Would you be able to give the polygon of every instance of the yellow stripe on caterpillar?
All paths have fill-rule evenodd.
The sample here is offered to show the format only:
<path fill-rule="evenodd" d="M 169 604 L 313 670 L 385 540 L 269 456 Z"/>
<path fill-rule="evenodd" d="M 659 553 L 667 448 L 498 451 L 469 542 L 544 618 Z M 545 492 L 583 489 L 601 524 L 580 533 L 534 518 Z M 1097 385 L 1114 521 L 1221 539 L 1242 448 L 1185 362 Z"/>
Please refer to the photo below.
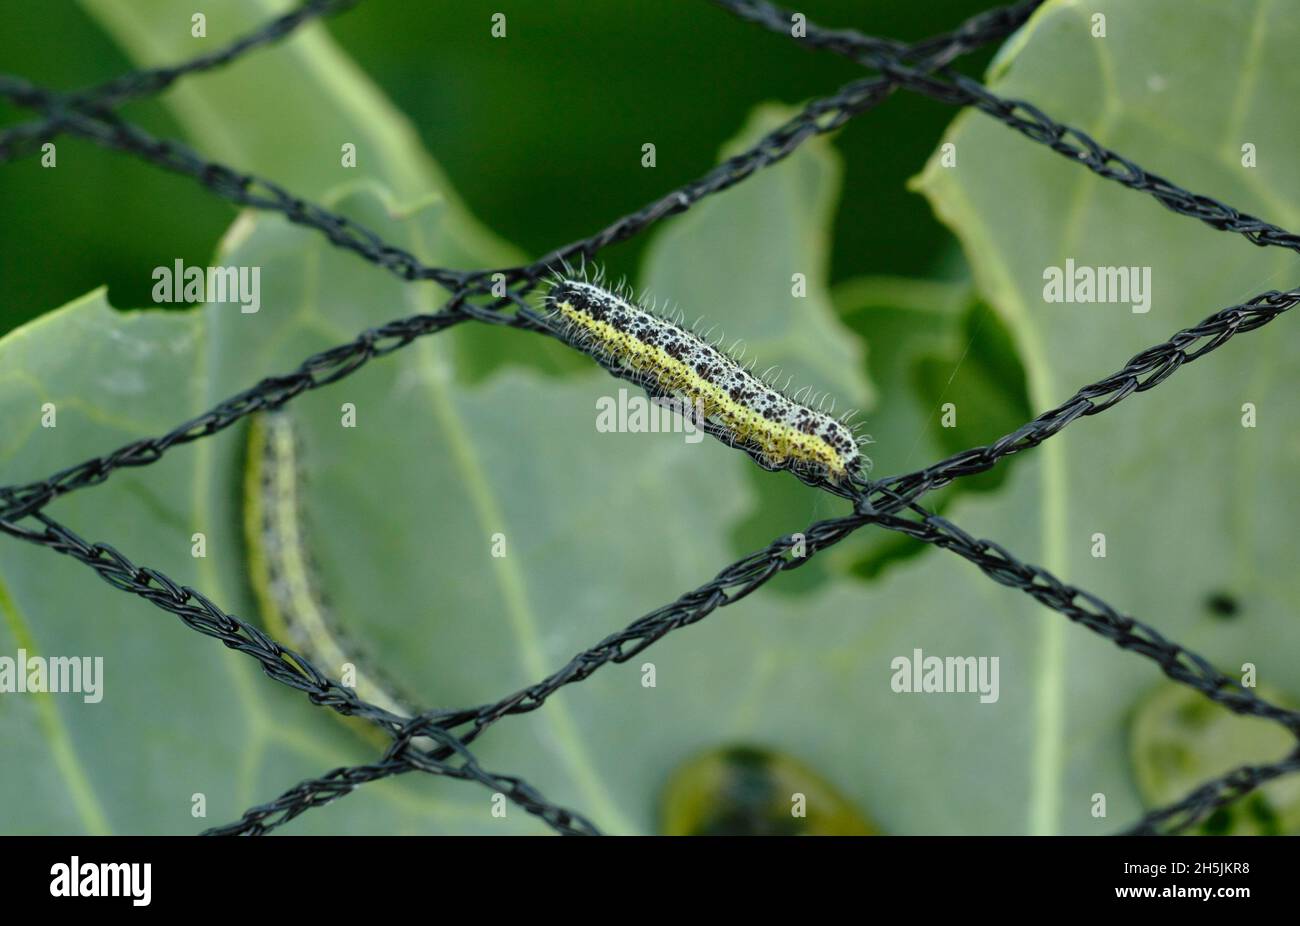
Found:
<path fill-rule="evenodd" d="M 545 300 L 553 323 L 570 344 L 630 374 L 629 378 L 684 401 L 714 424 L 726 442 L 754 447 L 768 466 L 812 472 L 836 480 L 846 479 L 868 463 L 858 447 L 868 439 L 857 437 L 846 422 L 809 407 L 758 378 L 735 359 L 679 325 L 585 279 L 560 278 L 551 287 Z"/>

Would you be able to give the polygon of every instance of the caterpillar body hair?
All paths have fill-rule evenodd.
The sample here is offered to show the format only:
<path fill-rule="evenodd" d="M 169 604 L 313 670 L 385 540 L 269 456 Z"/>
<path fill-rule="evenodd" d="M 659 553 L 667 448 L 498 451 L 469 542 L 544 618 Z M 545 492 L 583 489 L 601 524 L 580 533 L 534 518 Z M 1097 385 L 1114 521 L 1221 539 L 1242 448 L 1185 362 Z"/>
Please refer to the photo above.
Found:
<path fill-rule="evenodd" d="M 720 350 L 721 338 L 711 340 L 679 325 L 680 312 L 669 317 L 628 296 L 622 287 L 604 289 L 599 275 L 593 283 L 570 272 L 553 280 L 545 300 L 551 325 L 563 339 L 617 373 L 651 390 L 681 400 L 700 412 L 715 436 L 730 444 L 750 448 L 766 468 L 794 470 L 840 483 L 870 466 L 859 447 L 870 439 L 857 436 L 848 422 L 852 415 L 833 418 L 823 410 L 827 396 L 815 397 L 806 386 L 792 396 L 774 384 L 779 375 L 753 375 L 754 361 L 742 363 L 743 353 Z"/>

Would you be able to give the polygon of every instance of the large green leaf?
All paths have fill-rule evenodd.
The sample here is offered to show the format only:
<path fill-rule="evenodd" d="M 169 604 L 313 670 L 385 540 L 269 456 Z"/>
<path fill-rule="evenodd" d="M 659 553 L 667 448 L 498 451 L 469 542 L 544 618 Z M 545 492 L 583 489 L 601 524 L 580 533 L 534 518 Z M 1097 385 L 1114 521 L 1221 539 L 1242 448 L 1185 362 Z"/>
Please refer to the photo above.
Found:
<path fill-rule="evenodd" d="M 272 177 L 306 198 L 320 196 L 340 183 L 342 146 L 349 142 L 357 148 L 357 172 L 365 176 L 383 176 L 401 203 L 427 193 L 432 185 L 456 215 L 452 226 L 462 249 L 502 247 L 464 212 L 410 125 L 358 66 L 337 47 L 321 24 L 302 25 L 288 40 L 246 54 L 234 64 L 185 79 L 166 91 L 165 100 L 196 146 L 210 158 Z M 102 24 L 140 67 L 168 65 L 219 49 L 299 5 L 288 0 L 232 0 L 206 12 L 206 37 L 192 36 L 191 17 L 200 11 L 172 0 L 81 0 L 81 5 Z"/>
<path fill-rule="evenodd" d="M 1287 488 L 1300 458 L 1295 403 L 1298 340 L 1289 319 L 1236 341 L 1156 389 L 1096 418 L 1081 420 L 1020 463 L 999 500 L 958 505 L 954 519 L 1144 618 L 1234 673 L 1246 661 L 1258 665 L 1261 682 L 1297 694 L 1295 612 L 1300 589 L 1291 542 L 1300 502 Z M 964 113 L 943 140 L 956 145 L 957 167 L 943 167 L 937 153 L 917 183 L 962 241 L 982 293 L 1003 316 L 1026 366 L 1032 405 L 1046 409 L 1177 329 L 1262 290 L 1295 285 L 1293 254 L 1263 249 L 1162 209 L 1154 200 L 1103 180 L 978 113 Z M 1300 167 L 1293 156 L 1297 124 L 1289 115 L 1300 81 L 1288 62 L 1300 31 L 1295 2 L 1048 3 L 995 64 L 992 84 L 1001 94 L 1030 100 L 1155 172 L 1293 228 L 1300 222 Z M 1017 616 L 1017 649 L 1003 657 L 1003 687 L 1026 693 L 1035 706 L 1028 726 L 1005 729 L 989 748 L 1005 749 L 1007 762 L 1028 767 L 1031 786 L 1023 793 L 994 778 L 981 784 L 1001 804 L 984 825 L 1003 830 L 1102 832 L 1140 812 L 1123 725 L 1143 694 L 1158 684 L 1154 667 L 969 572 L 915 607 L 939 609 L 963 624 Z M 1128 305 L 1044 302 L 1044 270 L 1072 258 L 1077 265 L 1151 267 L 1154 294 L 1149 314 L 1134 314 Z M 1097 791 L 1109 796 L 1109 819 L 1092 818 L 1089 800 Z M 1231 74 L 1208 77 L 1206 60 L 1235 61 Z M 1210 603 L 1226 596 L 1240 604 L 1229 621 Z M 1258 407 L 1259 427 L 1241 426 L 1244 402 Z M 1259 167 L 1242 166 L 1242 145 L 1257 145 Z M 1107 18 L 1107 37 L 1090 36 L 1093 12 Z M 1107 557 L 1092 556 L 1093 533 L 1106 534 Z M 1241 762 L 1279 758 L 1268 750 L 1233 757 Z"/>
<path fill-rule="evenodd" d="M 432 705 L 480 704 L 537 679 L 585 646 L 708 577 L 736 555 L 728 535 L 756 502 L 745 481 L 749 459 L 712 441 L 690 445 L 679 435 L 600 434 L 594 430 L 596 399 L 624 387 L 583 360 L 583 373 L 559 380 L 505 364 L 511 339 L 529 349 L 547 343 L 538 337 L 496 329 L 500 353 L 473 359 L 499 371 L 473 383 L 460 378 L 464 334 L 458 330 L 419 342 L 326 390 L 299 397 L 290 407 L 302 435 L 307 537 L 326 597 L 339 622 L 391 676 Z M 310 775 L 372 755 L 364 741 L 299 695 L 261 679 L 252 662 L 197 636 L 139 599 L 113 592 L 73 561 L 12 542 L 2 565 L 0 652 L 104 655 L 106 697 L 92 706 L 66 695 L 0 700 L 0 725 L 10 736 L 9 793 L 38 796 L 2 808 L 5 831 L 184 831 L 224 819 Z M 2 435 L 6 483 L 31 479 L 141 435 L 156 434 L 264 375 L 277 372 L 383 318 L 436 307 L 432 288 L 407 285 L 275 216 L 244 215 L 225 238 L 217 263 L 261 267 L 262 310 L 249 316 L 226 304 L 184 312 L 116 312 L 98 292 L 13 333 L 0 344 L 6 385 L 0 404 L 6 421 L 31 423 Z M 756 660 L 814 657 L 860 621 L 848 604 L 858 592 L 845 585 L 795 609 L 767 602 L 662 649 L 657 688 L 642 688 L 639 665 L 609 668 L 529 717 L 505 721 L 478 744 L 485 765 L 520 774 L 616 833 L 654 830 L 656 790 L 689 753 L 736 736 L 759 737 L 802 757 L 833 781 L 850 787 L 857 767 L 841 733 L 828 726 L 809 742 L 805 717 L 824 711 L 820 692 L 791 700 L 782 679 L 765 670 L 736 687 Z M 243 435 L 240 427 L 54 503 L 51 512 L 80 531 L 196 587 L 235 613 L 256 619 L 241 526 Z M 699 220 L 742 231 L 739 251 L 757 264 L 808 267 L 815 293 L 825 293 L 812 214 L 824 220 L 836 173 L 826 141 L 817 141 L 754 184 L 732 190 Z M 499 821 L 481 788 L 420 777 L 380 785 L 293 824 L 298 832 L 534 832 L 540 827 L 516 809 Z M 403 204 L 377 182 L 357 181 L 321 199 L 431 262 L 447 260 L 457 230 L 436 194 Z M 826 313 L 821 338 L 769 336 L 764 353 L 792 365 L 840 350 L 853 357 L 852 337 Z M 758 331 L 793 331 L 784 302 L 754 303 L 735 325 Z M 774 237 L 749 220 L 770 198 L 802 233 Z M 694 260 L 685 253 L 655 260 L 647 278 L 676 279 Z M 744 268 L 718 264 L 712 277 L 696 275 L 705 292 L 718 292 Z M 44 401 L 59 409 L 57 428 L 37 427 Z M 208 820 L 190 819 L 190 797 L 206 794 Z M 356 405 L 358 427 L 340 427 L 341 404 Z M 191 535 L 206 533 L 208 557 L 191 557 Z M 824 388 L 831 369 L 813 367 L 805 381 Z M 814 635 L 795 634 L 794 620 L 828 627 Z M 507 556 L 490 555 L 497 532 L 506 536 Z M 849 690 L 866 707 L 874 692 Z"/>
<path fill-rule="evenodd" d="M 558 695 L 536 713 L 503 721 L 475 746 L 486 766 L 521 775 L 616 833 L 656 829 L 656 797 L 675 769 L 705 751 L 736 744 L 770 749 L 807 765 L 887 832 L 1109 831 L 1140 812 L 1124 721 L 1158 677 L 1154 669 L 991 582 L 954 557 L 934 551 L 894 565 L 874 582 L 832 577 L 796 598 L 786 593 L 800 572 Z M 595 371 L 548 377 L 523 361 L 548 342 L 531 335 L 488 330 L 431 337 L 289 406 L 303 435 L 308 541 L 336 619 L 404 686 L 437 706 L 481 703 L 541 676 L 579 649 L 708 577 L 733 557 L 759 506 L 785 493 L 778 531 L 793 530 L 838 505 L 712 441 L 690 446 L 678 435 L 597 434 L 594 401 L 623 385 Z M 1152 393 L 1071 429 L 1018 462 L 1001 491 L 956 500 L 952 516 L 1144 616 L 1230 667 L 1251 660 L 1266 681 L 1293 694 L 1291 620 L 1297 589 L 1285 549 L 1294 506 L 1266 490 L 1294 469 L 1282 322 L 1218 352 Z M 89 706 L 67 695 L 0 699 L 7 793 L 23 798 L 0 803 L 0 830 L 186 832 L 230 817 L 303 778 L 374 753 L 335 719 L 141 600 L 111 590 L 76 563 L 10 540 L 0 564 L 0 653 L 103 654 L 107 673 L 105 701 Z M 963 239 L 982 293 L 1016 339 L 1034 407 L 1044 407 L 1180 325 L 1265 284 L 1281 262 L 1116 189 L 975 115 L 954 125 L 960 168 L 928 170 L 924 186 Z M 253 316 L 219 305 L 188 313 L 116 312 L 96 293 L 0 340 L 0 415 L 17 424 L 0 435 L 3 482 L 25 481 L 172 423 L 379 320 L 437 305 L 432 287 L 406 285 L 274 217 L 241 217 L 217 260 L 262 266 L 264 310 Z M 809 383 L 855 403 L 869 400 L 855 337 L 829 317 L 820 244 L 836 171 L 820 141 L 669 225 L 642 278 L 660 295 L 716 320 Z M 1114 3 L 1110 34 L 1140 33 L 1141 52 L 1117 48 L 1110 74 L 1134 67 L 1097 106 L 1097 43 L 1072 7 L 1050 5 L 998 65 L 1002 89 L 1032 98 L 1167 174 L 1289 223 L 1295 205 L 1251 194 L 1223 157 L 1202 158 L 1144 126 L 1154 106 L 1194 134 L 1230 146 L 1233 132 L 1275 133 L 1290 85 L 1280 66 L 1288 26 L 1215 11 L 1202 42 L 1230 53 L 1260 35 L 1249 59 L 1278 79 L 1248 85 L 1242 128 L 1213 121 L 1224 106 L 1143 102 L 1151 75 L 1167 97 L 1205 87 L 1185 55 L 1188 30 Z M 52 514 L 199 589 L 238 614 L 256 618 L 240 524 L 242 428 L 55 503 Z M 489 794 L 468 784 L 404 776 L 298 818 L 293 832 L 539 832 L 513 807 L 505 821 L 491 817 Z M 429 261 L 498 260 L 466 243 L 434 173 L 407 189 L 393 177 L 375 174 L 318 197 Z M 1045 306 L 1032 299 L 1063 248 L 1080 262 L 1153 265 L 1158 302 L 1146 317 L 1105 306 Z M 890 661 L 913 652 L 1001 657 L 1001 697 L 893 694 Z M 879 377 L 879 458 L 917 440 L 918 417 L 885 411 L 910 377 Z M 212 98 L 213 112 L 252 111 L 257 86 Z M 791 311 L 789 273 L 808 272 L 811 299 Z M 1232 623 L 1211 617 L 1207 592 L 1240 602 Z M 1263 411 L 1259 429 L 1238 428 L 1243 400 Z M 937 328 L 933 355 L 950 362 L 953 332 Z M 39 428 L 41 402 L 59 406 L 58 428 Z M 1092 532 L 1108 534 L 1109 558 L 1090 558 Z M 1291 166 L 1275 156 L 1267 179 L 1283 188 Z M 190 557 L 190 535 L 208 534 L 208 558 Z M 1109 795 L 1108 819 L 1088 815 L 1095 792 Z M 208 795 L 208 820 L 188 814 L 194 792 Z M 357 405 L 358 428 L 339 427 L 343 402 Z M 505 558 L 489 555 L 495 532 L 508 538 Z M 958 408 L 982 407 L 963 385 Z"/>

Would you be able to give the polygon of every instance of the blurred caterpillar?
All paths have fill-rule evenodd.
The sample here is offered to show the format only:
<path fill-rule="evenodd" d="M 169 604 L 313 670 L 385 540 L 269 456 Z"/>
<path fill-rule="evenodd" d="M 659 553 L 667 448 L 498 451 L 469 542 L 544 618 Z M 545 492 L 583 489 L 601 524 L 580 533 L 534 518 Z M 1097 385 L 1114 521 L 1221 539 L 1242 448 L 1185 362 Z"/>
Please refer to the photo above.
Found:
<path fill-rule="evenodd" d="M 660 796 L 660 832 L 666 835 L 729 835 L 733 836 L 794 835 L 878 835 L 882 832 L 842 791 L 817 772 L 789 754 L 755 746 L 739 744 L 712 750 L 692 757 L 672 771 Z M 802 815 L 791 812 L 802 803 Z"/>
<path fill-rule="evenodd" d="M 544 300 L 552 322 L 566 342 L 630 374 L 630 379 L 686 402 L 715 427 L 719 438 L 733 445 L 752 447 L 767 467 L 802 471 L 837 481 L 844 481 L 869 464 L 858 448 L 870 438 L 859 438 L 847 424 L 848 414 L 838 420 L 799 401 L 802 391 L 793 398 L 759 378 L 731 356 L 674 322 L 628 300 L 623 294 L 580 279 L 558 277 Z"/>
<path fill-rule="evenodd" d="M 290 416 L 283 411 L 253 415 L 249 426 L 244 487 L 244 524 L 250 579 L 265 628 L 274 637 L 285 641 L 332 678 L 345 674 L 350 665 L 356 674 L 353 688 L 360 698 L 399 716 L 413 716 L 412 702 L 401 695 L 373 669 L 361 669 L 360 654 L 333 625 L 318 586 L 315 571 L 306 547 L 301 502 L 301 467 L 298 460 L 298 441 Z M 354 728 L 376 742 L 387 742 L 388 736 L 368 722 L 346 718 Z"/>

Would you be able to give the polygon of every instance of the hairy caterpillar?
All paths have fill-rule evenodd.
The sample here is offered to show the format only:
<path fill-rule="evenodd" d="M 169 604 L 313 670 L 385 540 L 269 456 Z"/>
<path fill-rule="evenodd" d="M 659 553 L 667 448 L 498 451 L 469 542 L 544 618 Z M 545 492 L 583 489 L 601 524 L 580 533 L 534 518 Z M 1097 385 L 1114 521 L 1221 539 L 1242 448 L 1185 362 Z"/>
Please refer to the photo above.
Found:
<path fill-rule="evenodd" d="M 251 583 L 265 627 L 272 636 L 284 640 L 329 675 L 337 677 L 347 663 L 355 667 L 354 689 L 359 697 L 403 718 L 413 716 L 412 702 L 395 691 L 394 686 L 373 669 L 363 669 L 360 654 L 333 625 L 317 583 L 315 571 L 306 546 L 301 501 L 301 467 L 298 459 L 299 444 L 290 416 L 284 412 L 270 412 L 253 416 L 249 426 L 244 486 L 244 527 Z M 381 731 L 367 723 L 349 723 L 377 742 L 388 740 Z"/>
<path fill-rule="evenodd" d="M 858 447 L 870 439 L 857 437 L 847 423 L 848 415 L 836 419 L 799 401 L 803 391 L 793 397 L 750 373 L 750 368 L 677 323 L 627 299 L 621 291 L 610 291 L 588 281 L 561 276 L 554 281 L 545 299 L 551 322 L 567 342 L 628 374 L 631 380 L 690 403 L 715 427 L 715 435 L 734 445 L 751 447 L 766 466 L 815 474 L 837 481 L 847 479 L 868 463 Z"/>

